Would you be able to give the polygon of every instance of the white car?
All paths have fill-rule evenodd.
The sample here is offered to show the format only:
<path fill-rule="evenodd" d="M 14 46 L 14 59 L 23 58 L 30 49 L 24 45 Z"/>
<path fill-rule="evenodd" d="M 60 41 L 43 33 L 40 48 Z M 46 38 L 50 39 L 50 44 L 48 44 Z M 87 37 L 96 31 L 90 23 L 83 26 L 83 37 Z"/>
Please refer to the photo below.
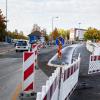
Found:
<path fill-rule="evenodd" d="M 29 45 L 27 41 L 24 40 L 20 40 L 16 42 L 15 48 L 16 52 L 21 51 L 28 51 L 29 47 Z"/>

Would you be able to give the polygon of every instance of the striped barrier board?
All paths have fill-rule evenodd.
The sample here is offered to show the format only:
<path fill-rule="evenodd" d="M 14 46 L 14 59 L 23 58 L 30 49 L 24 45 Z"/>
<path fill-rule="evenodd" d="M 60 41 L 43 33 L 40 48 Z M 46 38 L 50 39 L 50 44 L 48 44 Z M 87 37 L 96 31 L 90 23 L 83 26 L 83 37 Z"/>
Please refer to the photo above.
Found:
<path fill-rule="evenodd" d="M 89 64 L 88 74 L 91 74 L 100 72 L 100 55 L 90 55 L 90 59 Z"/>
<path fill-rule="evenodd" d="M 37 52 L 38 50 L 37 49 L 38 45 L 36 44 L 32 44 L 32 52 L 35 52 L 35 68 L 37 65 L 37 54 L 38 56 Z"/>
<path fill-rule="evenodd" d="M 38 56 L 40 54 L 41 44 L 32 44 L 32 49 L 37 48 L 34 50 L 38 50 L 36 51 L 37 53 Z"/>
<path fill-rule="evenodd" d="M 34 90 L 34 82 L 35 78 L 34 80 L 35 70 L 35 58 L 34 57 L 35 53 L 33 52 L 24 52 L 23 55 L 23 82 L 22 83 L 23 91 L 29 91 Z"/>

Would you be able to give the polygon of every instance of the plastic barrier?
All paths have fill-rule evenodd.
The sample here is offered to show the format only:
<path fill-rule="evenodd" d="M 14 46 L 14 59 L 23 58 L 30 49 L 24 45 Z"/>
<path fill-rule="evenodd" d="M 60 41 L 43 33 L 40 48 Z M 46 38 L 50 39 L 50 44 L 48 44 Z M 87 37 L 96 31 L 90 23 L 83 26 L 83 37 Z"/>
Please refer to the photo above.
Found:
<path fill-rule="evenodd" d="M 76 88 L 78 80 L 79 73 L 80 59 L 79 57 L 78 59 L 71 64 L 69 65 L 64 65 L 62 68 L 62 75 L 61 80 L 60 95 L 59 100 L 65 100 L 66 99 L 67 100 L 74 90 Z"/>
<path fill-rule="evenodd" d="M 95 46 L 90 42 L 87 42 L 86 45 L 87 50 L 93 53 L 94 51 Z"/>
<path fill-rule="evenodd" d="M 91 52 L 92 52 L 92 54 L 96 55 L 100 55 L 100 43 L 97 43 L 87 42 L 86 45 L 87 50 Z"/>
<path fill-rule="evenodd" d="M 91 74 L 100 72 L 100 55 L 90 55 L 89 67 L 88 74 Z"/>
<path fill-rule="evenodd" d="M 49 81 L 48 79 L 45 86 L 42 86 L 42 92 L 40 93 L 41 92 L 37 93 L 37 99 L 35 100 L 58 100 L 59 94 L 59 87 L 60 83 L 59 85 L 60 81 L 60 75 L 61 77 L 60 72 L 60 68 L 57 68 L 50 78 L 49 77 Z"/>
<path fill-rule="evenodd" d="M 23 78 L 22 85 L 23 89 L 22 87 L 23 91 L 32 91 L 34 88 L 34 82 L 35 68 L 35 58 L 34 60 L 35 53 L 33 52 L 24 52 L 23 55 Z"/>
<path fill-rule="evenodd" d="M 26 92 L 30 91 L 34 91 L 35 77 L 35 68 L 37 65 L 37 44 L 33 44 L 35 45 L 32 45 L 32 51 L 24 52 L 23 55 L 23 76 L 22 87 L 22 91 L 28 91 Z"/>
<path fill-rule="evenodd" d="M 55 71 L 46 83 L 46 85 L 44 86 L 42 86 L 42 92 L 38 92 L 37 95 L 37 99 L 35 100 L 63 100 L 67 99 L 75 88 L 77 84 L 78 80 L 79 72 L 80 61 L 80 57 L 79 56 L 77 60 L 76 58 L 76 61 L 69 65 L 62 65 L 55 70 Z"/>
<path fill-rule="evenodd" d="M 38 45 L 36 44 L 32 44 L 32 51 L 35 52 L 35 68 L 37 65 L 37 57 L 38 53 L 37 55 L 38 49 L 37 51 Z"/>

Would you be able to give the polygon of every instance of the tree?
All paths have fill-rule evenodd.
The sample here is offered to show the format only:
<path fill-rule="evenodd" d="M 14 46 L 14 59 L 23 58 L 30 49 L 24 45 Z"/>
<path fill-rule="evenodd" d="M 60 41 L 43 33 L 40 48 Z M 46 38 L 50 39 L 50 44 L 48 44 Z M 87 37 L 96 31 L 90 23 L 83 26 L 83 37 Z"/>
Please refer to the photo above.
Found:
<path fill-rule="evenodd" d="M 64 29 L 58 29 L 58 32 L 60 35 L 61 36 L 65 39 L 66 35 L 65 33 L 66 33 Z"/>
<path fill-rule="evenodd" d="M 53 40 L 56 40 L 57 37 L 59 37 L 59 34 L 57 29 L 56 27 L 52 33 Z"/>
<path fill-rule="evenodd" d="M 95 28 L 90 28 L 92 27 L 88 28 L 89 29 L 85 32 L 84 37 L 85 40 L 90 40 L 95 41 L 93 40 L 97 41 L 95 40 L 100 40 L 100 31 Z"/>
<path fill-rule="evenodd" d="M 4 41 L 5 40 L 6 30 L 6 23 L 5 25 L 6 21 L 5 18 L 2 13 L 1 8 L 0 11 L 0 41 Z"/>
<path fill-rule="evenodd" d="M 68 41 L 70 37 L 70 31 L 68 29 L 66 32 L 66 37 Z"/>
<path fill-rule="evenodd" d="M 45 37 L 45 41 L 48 42 L 49 40 L 49 36 L 47 34 L 43 37 Z"/>
<path fill-rule="evenodd" d="M 70 31 L 69 30 L 59 29 L 58 30 L 59 35 L 63 37 L 65 39 L 69 40 Z"/>
<path fill-rule="evenodd" d="M 8 36 L 9 37 L 13 39 L 28 39 L 28 37 L 24 36 L 24 34 L 21 30 L 19 34 L 18 31 L 15 30 L 14 32 L 10 32 L 10 31 L 7 32 Z"/>

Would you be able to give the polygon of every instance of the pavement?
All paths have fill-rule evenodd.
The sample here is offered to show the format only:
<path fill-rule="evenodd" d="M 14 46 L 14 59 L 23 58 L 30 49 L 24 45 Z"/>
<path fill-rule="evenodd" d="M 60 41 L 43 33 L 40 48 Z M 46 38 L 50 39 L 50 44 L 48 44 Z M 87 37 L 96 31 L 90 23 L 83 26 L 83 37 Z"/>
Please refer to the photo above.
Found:
<path fill-rule="evenodd" d="M 88 75 L 89 61 L 89 57 L 91 53 L 88 51 L 87 50 L 85 46 L 85 43 L 84 45 L 76 49 L 74 53 L 74 58 L 76 54 L 77 56 L 77 53 L 80 53 L 81 59 L 80 68 L 79 79 L 78 86 L 70 98 L 70 100 L 100 100 L 100 73 L 91 75 Z M 85 83 L 85 87 L 84 85 Z"/>

